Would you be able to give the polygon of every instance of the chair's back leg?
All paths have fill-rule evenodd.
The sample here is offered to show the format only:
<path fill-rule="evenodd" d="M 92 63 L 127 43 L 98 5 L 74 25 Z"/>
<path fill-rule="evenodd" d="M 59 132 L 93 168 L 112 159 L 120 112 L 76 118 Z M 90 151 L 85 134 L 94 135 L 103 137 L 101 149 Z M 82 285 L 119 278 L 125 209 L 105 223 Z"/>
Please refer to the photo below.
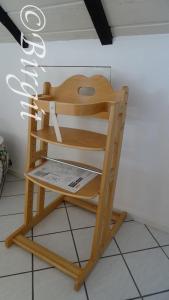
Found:
<path fill-rule="evenodd" d="M 96 224 L 92 246 L 91 259 L 95 259 L 100 256 L 100 254 L 104 248 L 104 247 L 107 242 L 108 236 L 110 233 L 110 227 L 112 215 L 112 210 L 114 197 L 117 178 L 121 147 L 123 134 L 123 126 L 125 118 L 126 110 L 127 92 L 128 91 L 124 90 L 124 94 L 123 101 L 119 104 L 113 105 L 110 110 L 108 131 L 107 140 L 104 159 L 102 180 L 101 183 L 100 193 L 96 215 Z"/>
<path fill-rule="evenodd" d="M 35 138 L 31 136 L 31 131 L 33 131 L 37 129 L 37 124 L 35 119 L 31 117 L 29 117 L 28 128 L 28 136 L 27 155 L 27 160 L 26 171 L 28 171 L 30 169 L 35 167 L 36 147 L 36 140 Z M 33 198 L 34 190 L 33 188 L 34 184 L 27 179 L 26 178 L 25 187 L 25 200 L 24 205 L 24 221 L 25 225 L 28 225 L 32 220 L 32 216 Z M 30 103 L 32 106 L 29 107 L 29 111 L 30 115 L 35 115 L 35 110 L 33 109 L 33 99 L 30 99 Z"/>
<path fill-rule="evenodd" d="M 111 224 L 111 220 L 113 204 L 117 179 L 119 164 L 121 150 L 124 127 L 124 124 L 126 112 L 126 105 L 124 101 L 121 107 L 118 116 L 116 130 L 116 134 L 113 152 L 113 159 L 112 164 L 113 172 L 112 181 L 110 182 L 108 199 L 105 216 L 106 214 L 105 223 L 103 234 L 104 239 L 103 240 L 103 249 L 109 235 L 109 231 Z"/>
<path fill-rule="evenodd" d="M 39 215 L 43 212 L 44 208 L 45 196 L 45 188 L 38 186 L 37 201 L 37 212 Z M 41 127 L 43 129 L 48 126 L 49 126 L 49 114 L 47 113 L 44 115 L 42 115 L 41 124 L 42 124 Z M 47 156 L 48 147 L 48 143 L 41 141 L 40 144 L 40 150 L 42 154 L 43 152 L 43 156 Z M 43 162 L 43 159 L 41 159 L 41 162 Z"/>
<path fill-rule="evenodd" d="M 92 248 L 91 259 L 95 259 L 100 256 L 101 246 L 103 238 L 103 234 L 104 230 L 107 210 L 106 209 L 109 196 L 109 191 L 110 181 L 112 169 L 112 155 L 113 147 L 115 139 L 115 131 L 116 121 L 118 110 L 119 103 L 111 106 L 110 111 L 108 130 L 106 146 L 104 160 L 103 169 L 103 173 L 101 183 L 100 192 L 97 211 L 96 214 L 96 224 L 93 241 Z"/>
<path fill-rule="evenodd" d="M 45 188 L 38 186 L 37 199 L 37 214 L 39 215 L 43 212 L 44 208 L 45 196 Z M 42 114 L 41 119 L 41 129 L 44 129 L 49 126 L 49 113 L 44 113 L 46 114 Z M 40 148 L 41 154 L 42 152 L 44 156 L 47 156 L 48 147 L 48 143 L 43 141 L 40 141 Z M 43 86 L 43 94 L 45 95 L 49 95 L 50 91 L 50 86 L 51 86 L 49 82 L 45 82 Z M 41 159 L 41 163 L 43 160 L 44 159 Z"/>

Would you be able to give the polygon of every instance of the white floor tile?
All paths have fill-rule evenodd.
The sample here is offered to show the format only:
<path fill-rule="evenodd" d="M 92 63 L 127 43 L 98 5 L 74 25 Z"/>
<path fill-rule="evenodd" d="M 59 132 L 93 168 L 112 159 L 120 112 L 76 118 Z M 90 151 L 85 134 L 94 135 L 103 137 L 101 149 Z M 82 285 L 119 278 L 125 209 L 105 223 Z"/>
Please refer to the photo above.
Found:
<path fill-rule="evenodd" d="M 50 203 L 56 199 L 59 195 L 58 193 L 54 192 L 50 191 L 52 192 L 46 192 L 45 195 L 45 206 L 49 205 Z M 64 204 L 62 204 L 58 207 L 64 207 Z"/>
<path fill-rule="evenodd" d="M 62 256 L 73 262 L 77 262 L 77 258 L 74 246 L 73 241 L 71 234 L 71 232 L 66 232 L 62 233 L 52 234 L 51 235 L 36 237 L 35 236 L 34 241 L 54 252 L 57 254 Z M 52 266 L 41 260 L 36 257 L 34 257 L 34 269 L 39 269 Z"/>
<path fill-rule="evenodd" d="M 3 215 L 14 214 L 19 213 L 23 213 L 24 211 L 24 193 L 23 195 L 9 196 L 11 197 L 5 196 L 6 197 L 1 197 L 0 204 L 0 216 Z M 45 205 L 47 205 L 51 203 L 54 198 L 54 194 L 49 192 L 46 193 Z M 36 211 L 37 207 L 37 194 L 35 191 L 34 195 L 33 206 L 33 210 Z M 59 207 L 64 207 L 64 205 L 60 205 Z"/>
<path fill-rule="evenodd" d="M 92 241 L 94 230 L 94 228 L 84 228 L 86 229 L 74 230 L 73 233 L 80 260 L 85 260 L 89 259 L 91 253 Z M 115 254 L 119 254 L 119 251 L 113 239 L 112 241 L 104 253 L 103 256 L 111 255 Z"/>
<path fill-rule="evenodd" d="M 111 300 L 113 299 L 118 300 L 124 300 L 130 298 L 139 296 L 136 288 L 127 269 L 121 256 L 116 256 L 112 257 L 106 258 L 100 260 L 96 266 L 93 271 L 89 276 L 86 283 L 89 299 L 94 300 L 104 300 L 102 299 Z"/>
<path fill-rule="evenodd" d="M 53 300 L 59 299 L 57 300 L 87 300 L 85 292 L 83 286 L 79 292 L 74 291 L 73 287 L 74 283 L 74 281 L 67 276 L 55 269 L 50 269 L 48 270 L 38 271 L 34 273 L 34 300 L 44 300 L 48 299 Z"/>
<path fill-rule="evenodd" d="M 15 196 L 7 197 L 2 197 L 0 200 L 0 215 L 5 215 L 19 213 L 23 213 L 24 209 L 24 195 L 19 195 Z"/>
<path fill-rule="evenodd" d="M 18 275 L 17 275 L 4 278 L 0 278 L 0 300 L 32 300 L 32 277 L 31 273 L 26 274 Z"/>
<path fill-rule="evenodd" d="M 156 249 L 146 250 L 144 251 L 126 254 L 124 256 L 131 271 L 141 292 L 143 295 L 147 294 L 156 293 L 156 292 L 164 290 L 169 289 L 169 261 L 168 259 L 160 248 Z"/>
<path fill-rule="evenodd" d="M 94 226 L 95 224 L 95 214 L 91 213 L 77 207 L 68 207 L 68 212 L 72 228 L 72 229 L 85 227 L 88 226 Z"/>
<path fill-rule="evenodd" d="M 169 245 L 169 233 L 163 232 L 165 231 L 158 230 L 155 228 L 148 226 L 149 229 L 152 233 L 158 242 L 161 246 L 168 245 Z"/>
<path fill-rule="evenodd" d="M 0 241 L 4 241 L 7 237 L 10 234 L 16 229 L 23 224 L 23 215 L 21 214 L 22 215 L 18 214 L 20 215 L 1 216 L 0 219 Z"/>
<path fill-rule="evenodd" d="M 17 181 L 5 182 L 5 184 L 2 192 L 2 196 L 11 196 L 24 194 L 25 186 L 25 181 L 23 180 L 21 181 Z"/>
<path fill-rule="evenodd" d="M 162 247 L 168 257 L 169 257 L 169 246 L 165 246 L 167 247 Z"/>
<path fill-rule="evenodd" d="M 90 300 L 123 300 L 135 297 L 139 297 L 137 290 L 125 265 L 121 256 L 119 255 L 101 259 L 87 280 L 87 287 Z M 0 242 L 0 300 L 32 300 L 32 277 L 31 273 L 12 276 L 7 276 L 23 272 L 30 272 L 32 267 L 32 259 L 31 254 L 14 245 L 10 248 L 6 248 L 3 242 Z M 169 260 L 160 248 L 125 254 L 125 258 L 140 290 L 143 295 L 160 292 L 169 289 Z M 38 225 L 34 229 L 34 240 L 42 245 L 72 261 L 77 261 L 75 249 L 70 231 L 66 232 L 59 231 L 70 230 L 66 212 L 64 208 L 57 209 Z M 24 180 L 20 181 L 9 173 L 3 191 L 3 195 L 0 201 L 0 215 L 9 215 L 7 216 L 0 216 L 0 241 L 2 241 L 18 227 L 23 224 L 24 194 Z M 35 271 L 35 300 L 57 299 L 62 300 L 87 300 L 83 286 L 79 293 L 74 291 L 73 287 L 74 281 L 67 276 L 55 269 Z M 116 236 L 116 238 L 122 252 L 128 252 L 157 246 L 157 244 L 148 231 L 145 226 L 136 222 L 125 222 Z M 89 258 L 92 241 L 92 235 L 94 228 L 83 228 L 85 229 L 74 230 L 73 232 L 80 260 L 85 260 Z M 67 207 L 71 223 L 73 229 L 86 227 L 95 225 L 95 215 L 67 203 Z M 149 226 L 150 230 L 169 258 L 169 246 L 169 234 L 158 230 Z M 169 291 L 152 296 L 144 297 L 144 300 L 169 300 Z M 113 240 L 103 255 L 104 256 L 114 255 L 119 254 L 118 248 Z M 50 266 L 34 256 L 34 270 Z M 46 192 L 46 196 L 45 205 L 47 205 L 58 195 L 53 192 Z M 40 236 L 36 236 L 56 232 L 61 232 L 55 234 Z M 35 199 L 34 201 L 34 211 L 36 208 Z M 128 220 L 131 219 L 129 215 Z"/>
<path fill-rule="evenodd" d="M 151 235 L 143 224 L 135 222 L 125 222 L 127 223 L 123 223 L 120 229 L 116 235 L 116 240 L 122 252 L 127 252 L 144 249 L 149 248 L 156 246 L 158 246 L 154 239 L 153 239 Z"/>
<path fill-rule="evenodd" d="M 48 234 L 49 233 L 62 231 L 70 229 L 66 213 L 65 208 L 59 208 L 61 209 L 57 209 L 50 214 L 43 220 L 37 225 L 35 226 L 33 231 L 34 233 L 34 235 Z"/>
<path fill-rule="evenodd" d="M 31 254 L 22 249 L 21 248 L 14 245 L 9 248 L 6 248 L 5 244 L 1 242 L 0 245 L 0 276 L 4 276 L 17 273 L 28 271 L 31 271 L 31 265 L 32 267 L 31 258 Z"/>
<path fill-rule="evenodd" d="M 143 298 L 143 300 L 169 300 L 169 292 L 165 292 L 165 293 L 158 294 Z"/>

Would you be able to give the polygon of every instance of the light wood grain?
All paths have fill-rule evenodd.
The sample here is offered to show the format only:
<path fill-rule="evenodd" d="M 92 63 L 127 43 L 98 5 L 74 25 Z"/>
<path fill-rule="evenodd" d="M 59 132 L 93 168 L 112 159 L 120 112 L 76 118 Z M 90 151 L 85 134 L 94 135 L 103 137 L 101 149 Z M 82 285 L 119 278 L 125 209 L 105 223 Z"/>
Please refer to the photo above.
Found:
<path fill-rule="evenodd" d="M 31 136 L 35 137 L 43 141 L 53 144 L 57 144 L 61 146 L 68 147 L 83 149 L 103 151 L 105 149 L 106 139 L 106 135 L 94 132 L 78 129 L 60 127 L 60 129 L 62 137 L 62 143 L 61 143 L 57 141 L 54 129 L 51 125 L 50 127 L 46 127 L 45 129 L 34 131 L 32 131 Z"/>
<path fill-rule="evenodd" d="M 85 199 L 89 200 L 98 195 L 100 187 L 100 175 L 98 175 L 90 182 L 78 191 L 79 192 L 73 193 L 60 188 L 55 185 L 53 185 L 41 180 L 39 180 L 27 174 L 26 177 L 27 179 L 36 184 L 49 190 L 60 193 L 61 194 L 69 196 L 73 196 L 76 198 Z"/>
<path fill-rule="evenodd" d="M 64 199 L 67 202 L 84 209 L 93 213 L 96 213 L 98 208 L 98 205 L 95 204 L 91 202 L 85 200 L 79 199 L 74 198 L 69 196 L 65 196 Z M 111 214 L 111 220 L 114 221 L 118 221 L 121 214 L 121 212 L 113 210 Z"/>
<path fill-rule="evenodd" d="M 51 265 L 56 267 L 57 268 L 61 271 L 70 276 L 74 278 L 77 278 L 77 275 L 79 275 L 81 270 L 80 269 L 80 268 L 75 265 L 59 255 L 57 255 L 53 252 L 35 242 L 34 242 L 27 238 L 21 235 L 19 235 L 14 238 L 13 242 L 17 245 L 30 252 L 36 256 L 44 260 Z"/>
<path fill-rule="evenodd" d="M 9 247 L 14 243 L 49 263 L 73 278 L 75 281 L 75 289 L 79 290 L 85 280 L 90 273 L 121 225 L 127 213 L 112 211 L 117 178 L 125 119 L 128 94 L 128 88 L 124 87 L 119 91 L 114 91 L 107 79 L 99 75 L 88 78 L 82 75 L 78 75 L 70 78 L 58 87 L 53 87 L 48 81 L 44 85 L 43 92 L 36 102 L 38 105 L 38 110 L 46 112 L 41 121 L 41 129 L 37 131 L 37 125 L 34 119 L 29 120 L 28 133 L 28 148 L 26 174 L 26 190 L 25 201 L 24 224 L 13 233 L 6 240 L 6 246 Z M 23 236 L 26 233 L 43 219 L 64 201 L 64 200 L 91 212 L 96 214 L 96 221 L 90 258 L 83 268 L 78 267 L 59 255 L 28 239 Z M 71 193 L 65 190 L 41 180 L 36 179 L 28 173 L 37 166 L 44 163 L 45 159 L 41 156 L 47 156 L 49 142 L 60 146 L 97 151 L 95 150 L 104 151 L 104 155 L 103 170 L 99 170 L 102 175 L 97 175 L 94 179 L 76 193 Z M 108 119 L 108 129 L 106 135 L 79 129 L 66 128 L 60 127 L 63 142 L 59 143 L 56 139 L 53 127 L 49 127 L 49 104 L 51 100 L 56 102 L 56 113 L 72 115 L 89 115 L 93 117 L 104 118 Z M 45 188 L 62 194 L 54 201 L 46 207 L 44 207 L 44 202 Z M 34 217 L 32 214 L 33 188 L 34 184 L 38 186 L 38 192 L 37 205 L 38 211 Z M 80 93 L 82 87 L 91 87 L 94 91 L 93 95 L 87 96 Z M 89 169 L 92 167 L 77 161 L 72 163 Z M 91 201 L 96 196 L 98 196 L 98 204 L 94 205 Z M 36 141 L 40 139 L 40 150 L 36 150 Z M 31 108 L 30 113 L 35 115 L 35 111 Z M 30 99 L 31 103 L 34 100 Z"/>

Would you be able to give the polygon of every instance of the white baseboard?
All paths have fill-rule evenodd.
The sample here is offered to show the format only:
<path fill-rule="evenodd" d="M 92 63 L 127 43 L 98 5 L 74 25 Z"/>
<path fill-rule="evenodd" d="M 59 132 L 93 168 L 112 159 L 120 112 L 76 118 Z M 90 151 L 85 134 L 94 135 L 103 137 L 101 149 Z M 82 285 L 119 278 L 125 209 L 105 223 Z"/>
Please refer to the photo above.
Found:
<path fill-rule="evenodd" d="M 19 179 L 24 179 L 24 177 L 23 173 L 17 171 L 9 168 L 8 171 L 8 173 L 12 175 L 17 177 Z"/>
<path fill-rule="evenodd" d="M 165 231 L 163 232 L 169 233 L 169 226 L 164 225 L 160 224 L 155 221 L 150 220 L 142 216 L 139 216 L 134 214 L 130 214 L 130 215 L 134 220 L 138 222 L 146 225 L 149 226 L 156 228 L 158 230 Z"/>

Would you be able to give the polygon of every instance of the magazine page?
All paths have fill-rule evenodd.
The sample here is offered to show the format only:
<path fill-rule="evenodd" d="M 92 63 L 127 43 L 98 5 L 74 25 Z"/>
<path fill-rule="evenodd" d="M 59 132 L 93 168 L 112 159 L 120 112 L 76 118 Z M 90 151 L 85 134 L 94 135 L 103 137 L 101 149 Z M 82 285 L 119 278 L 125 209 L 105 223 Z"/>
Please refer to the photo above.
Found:
<path fill-rule="evenodd" d="M 75 193 L 78 191 L 89 182 L 97 176 L 98 175 L 87 170 L 80 169 L 74 166 L 66 165 L 58 162 L 48 161 L 43 164 L 43 165 L 28 173 L 30 175 L 34 177 L 47 182 L 50 184 L 52 184 L 69 191 L 73 193 Z"/>

